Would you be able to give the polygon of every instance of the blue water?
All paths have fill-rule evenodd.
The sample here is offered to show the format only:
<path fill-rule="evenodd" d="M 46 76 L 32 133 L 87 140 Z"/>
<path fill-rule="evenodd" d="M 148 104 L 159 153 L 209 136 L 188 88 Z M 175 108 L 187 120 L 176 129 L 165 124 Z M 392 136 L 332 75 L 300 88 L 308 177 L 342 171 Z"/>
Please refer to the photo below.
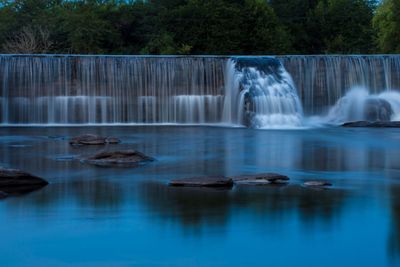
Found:
<path fill-rule="evenodd" d="M 0 266 L 273 266 L 400 266 L 400 129 L 351 129 L 333 128 L 309 130 L 271 131 L 209 127 L 140 126 L 140 127 L 0 128 L 0 165 L 22 169 L 47 179 L 51 184 L 45 188 L 27 195 L 0 200 Z M 292 181 L 288 186 L 274 187 L 259 187 L 239 186 L 229 190 L 208 190 L 167 187 L 169 179 L 205 175 L 234 175 L 270 171 L 289 175 Z M 155 162 L 133 169 L 124 168 L 120 169 L 96 167 L 82 164 L 73 158 L 106 149 L 112 150 L 129 148 L 136 149 L 156 158 Z M 105 147 L 70 147 L 66 139 L 82 133 L 94 133 L 119 137 L 123 143 Z M 317 190 L 300 186 L 305 180 L 323 179 L 334 183 L 333 189 Z"/>

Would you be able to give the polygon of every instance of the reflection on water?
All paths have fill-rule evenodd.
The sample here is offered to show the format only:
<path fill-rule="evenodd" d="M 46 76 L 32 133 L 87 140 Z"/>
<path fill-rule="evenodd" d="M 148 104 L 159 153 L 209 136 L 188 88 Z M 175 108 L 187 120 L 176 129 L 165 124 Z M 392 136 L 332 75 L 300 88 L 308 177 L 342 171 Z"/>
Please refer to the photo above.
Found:
<path fill-rule="evenodd" d="M 100 262 L 118 265 L 151 265 L 196 266 L 213 265 L 234 266 L 253 265 L 292 266 L 299 263 L 305 266 L 319 266 L 322 260 L 326 266 L 394 266 L 400 263 L 400 161 L 400 131 L 395 129 L 342 129 L 338 128 L 296 131 L 264 131 L 202 127 L 163 127 L 29 128 L 0 128 L 0 165 L 22 169 L 47 179 L 51 184 L 45 188 L 21 197 L 12 197 L 0 200 L 0 235 L 9 242 L 0 243 L 0 254 L 9 266 L 27 265 L 28 261 L 41 265 L 86 264 L 90 266 Z M 209 190 L 167 187 L 169 179 L 203 175 L 229 175 L 248 174 L 268 171 L 278 172 L 292 177 L 288 186 L 270 186 L 260 187 L 238 186 L 230 190 Z M 136 169 L 101 168 L 82 164 L 76 157 L 96 153 L 105 149 L 136 149 L 156 158 L 155 162 Z M 120 138 L 123 142 L 117 145 L 80 147 L 70 147 L 66 138 L 83 133 L 93 133 Z M 325 179 L 335 184 L 331 190 L 316 190 L 300 186 L 306 179 Z M 210 248 L 218 245 L 218 253 L 211 253 Z M 231 251 L 239 248 L 241 253 L 237 255 Z M 283 257 L 289 250 L 292 257 Z M 264 251 L 271 252 L 267 260 Z M 332 254 L 345 256 L 332 258 Z M 85 250 L 76 244 L 86 245 Z M 331 262 L 324 262 L 328 256 Z"/>
<path fill-rule="evenodd" d="M 341 208 L 345 201 L 346 193 L 344 190 L 322 190 L 306 188 L 299 186 L 278 186 L 274 185 L 270 186 L 255 187 L 247 186 L 239 186 L 233 190 L 224 190 L 168 187 L 162 184 L 152 182 L 141 184 L 139 199 L 152 210 L 159 214 L 162 220 L 177 220 L 183 227 L 194 228 L 200 228 L 204 225 L 224 225 L 236 213 L 240 213 L 245 212 L 249 214 L 250 218 L 254 216 L 264 219 L 278 222 L 289 215 L 296 214 L 304 226 L 318 222 L 324 224 L 332 224 L 336 217 L 340 215 Z"/>

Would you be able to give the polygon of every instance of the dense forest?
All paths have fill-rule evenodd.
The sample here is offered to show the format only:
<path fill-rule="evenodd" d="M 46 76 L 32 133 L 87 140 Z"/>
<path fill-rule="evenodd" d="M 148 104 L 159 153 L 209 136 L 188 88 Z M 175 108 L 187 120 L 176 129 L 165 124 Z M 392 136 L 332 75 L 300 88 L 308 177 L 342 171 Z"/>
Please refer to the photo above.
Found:
<path fill-rule="evenodd" d="M 0 0 L 0 53 L 63 53 L 86 54 L 247 54 L 314 54 L 337 53 L 400 53 L 400 0 L 205 0 L 150 0 L 146 1 L 88 0 L 67 1 L 59 0 Z"/>

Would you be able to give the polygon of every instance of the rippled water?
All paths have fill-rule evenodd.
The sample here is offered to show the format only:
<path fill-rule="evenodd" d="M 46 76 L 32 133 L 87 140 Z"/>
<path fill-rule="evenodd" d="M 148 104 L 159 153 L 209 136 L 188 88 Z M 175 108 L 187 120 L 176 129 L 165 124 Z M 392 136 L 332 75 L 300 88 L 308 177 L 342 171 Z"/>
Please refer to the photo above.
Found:
<path fill-rule="evenodd" d="M 0 252 L 1 266 L 245 266 L 399 266 L 400 259 L 400 129 L 350 129 L 332 128 L 308 130 L 280 130 L 264 131 L 238 128 L 145 126 L 141 127 L 0 128 L 0 165 L 22 169 L 47 179 L 51 183 L 48 187 L 24 196 L 8 198 L 0 201 Z M 291 176 L 291 185 L 279 187 L 238 187 L 223 191 L 177 188 L 165 186 L 170 179 L 202 175 L 231 175 L 262 172 L 277 172 Z M 138 149 L 158 160 L 137 169 L 115 169 L 84 165 L 73 159 L 80 155 L 90 154 L 103 149 L 128 149 Z M 81 133 L 92 133 L 115 136 L 123 140 L 122 144 L 105 147 L 70 147 L 65 139 Z M 313 179 L 324 179 L 332 182 L 335 186 L 329 190 L 314 190 L 300 186 L 302 182 Z"/>

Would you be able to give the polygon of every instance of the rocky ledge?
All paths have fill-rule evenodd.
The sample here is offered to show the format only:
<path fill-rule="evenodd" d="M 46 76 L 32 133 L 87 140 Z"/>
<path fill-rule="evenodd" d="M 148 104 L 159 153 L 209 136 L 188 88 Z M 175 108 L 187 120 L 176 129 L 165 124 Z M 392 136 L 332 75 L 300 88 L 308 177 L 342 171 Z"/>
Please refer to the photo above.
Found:
<path fill-rule="evenodd" d="M 400 128 L 400 121 L 377 121 L 373 122 L 365 121 L 356 121 L 354 122 L 349 122 L 342 124 L 342 127 L 356 127 L 375 128 Z"/>
<path fill-rule="evenodd" d="M 264 173 L 260 174 L 248 175 L 235 176 L 231 179 L 237 184 L 252 185 L 261 185 L 280 184 L 284 184 L 288 183 L 289 179 L 287 176 L 275 173 Z"/>
<path fill-rule="evenodd" d="M 43 179 L 22 171 L 14 169 L 8 169 L 0 167 L 0 198 L 5 197 L 11 194 L 20 194 L 30 192 L 41 188 L 49 184 Z"/>
<path fill-rule="evenodd" d="M 82 159 L 82 162 L 99 166 L 122 167 L 136 167 L 141 164 L 148 162 L 154 161 L 154 158 L 148 156 L 138 151 L 130 150 L 124 151 L 110 151 L 102 152 L 92 156 Z"/>
<path fill-rule="evenodd" d="M 178 179 L 172 180 L 169 184 L 170 186 L 189 187 L 206 187 L 227 188 L 231 188 L 233 185 L 233 181 L 232 179 L 221 176 L 206 176 L 204 177 L 195 177 L 182 179 Z"/>
<path fill-rule="evenodd" d="M 96 135 L 90 134 L 87 134 L 75 137 L 74 137 L 69 140 L 69 144 L 72 145 L 76 146 L 83 145 L 99 145 L 112 144 L 116 144 L 120 143 L 120 139 L 113 137 L 104 137 Z"/>

